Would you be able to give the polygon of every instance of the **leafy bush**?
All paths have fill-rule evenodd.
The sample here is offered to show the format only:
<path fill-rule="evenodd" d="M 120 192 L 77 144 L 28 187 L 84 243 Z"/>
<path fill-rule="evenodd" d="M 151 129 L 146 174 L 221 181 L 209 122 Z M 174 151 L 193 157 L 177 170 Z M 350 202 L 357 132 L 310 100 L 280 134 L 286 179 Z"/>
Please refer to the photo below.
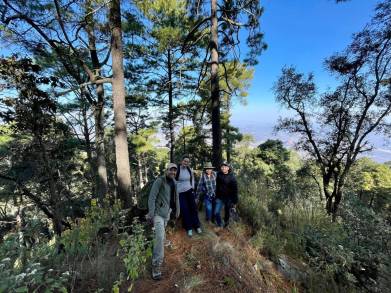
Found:
<path fill-rule="evenodd" d="M 120 209 L 119 204 L 115 204 L 113 207 L 107 208 L 102 208 L 96 205 L 94 200 L 92 206 L 88 209 L 87 209 L 85 218 L 76 220 L 76 224 L 72 229 L 64 231 L 61 238 L 61 242 L 64 246 L 65 250 L 69 256 L 85 255 L 91 251 L 91 249 L 97 245 L 99 241 L 98 236 L 100 229 L 105 228 L 111 229 L 114 226 L 118 224 L 119 218 L 119 213 Z"/>
<path fill-rule="evenodd" d="M 67 287 L 70 277 L 70 273 L 56 269 L 50 268 L 53 264 L 56 253 L 54 242 L 40 242 L 26 245 L 26 239 L 29 234 L 21 231 L 17 233 L 9 233 L 5 238 L 3 242 L 0 246 L 0 292 L 39 292 L 46 289 L 49 292 L 67 292 Z M 29 226 L 37 224 L 35 222 Z"/>
<path fill-rule="evenodd" d="M 145 265 L 148 258 L 152 256 L 151 243 L 147 239 L 145 233 L 144 227 L 136 219 L 132 226 L 132 233 L 130 234 L 124 233 L 120 242 L 124 255 L 123 260 L 130 279 L 133 280 L 137 279 L 141 271 L 143 271 Z"/>
<path fill-rule="evenodd" d="M 276 261 L 281 254 L 285 254 L 303 261 L 308 264 L 310 269 L 306 273 L 306 279 L 302 286 L 311 292 L 350 292 L 354 291 L 379 292 L 387 291 L 391 274 L 391 261 L 390 257 L 391 245 L 391 229 L 385 218 L 371 209 L 354 194 L 347 195 L 345 201 L 341 207 L 339 221 L 334 223 L 326 213 L 315 184 L 311 184 L 310 179 L 298 176 L 291 178 L 291 183 L 300 188 L 297 195 L 289 198 L 280 195 L 280 190 L 274 190 L 267 189 L 267 185 L 261 183 L 264 179 L 255 177 L 252 181 L 247 177 L 243 179 L 239 175 L 239 186 L 241 186 L 239 207 L 242 217 L 252 226 L 254 234 L 251 240 L 252 245 Z"/>
<path fill-rule="evenodd" d="M 143 225 L 139 223 L 138 219 L 136 217 L 132 225 L 132 234 L 123 233 L 119 242 L 121 249 L 119 253 L 123 260 L 127 273 L 127 280 L 130 280 L 132 282 L 128 290 L 130 292 L 134 282 L 140 275 L 144 271 L 147 260 L 149 258 L 152 256 L 152 249 L 151 242 L 147 238 L 145 229 Z M 118 280 L 113 288 L 114 291 L 118 291 L 124 279 L 122 274 Z"/>
<path fill-rule="evenodd" d="M 143 226 L 137 220 L 130 226 L 126 228 L 126 211 L 121 211 L 119 204 L 110 207 L 102 208 L 93 204 L 86 212 L 86 217 L 75 222 L 71 230 L 64 231 L 61 237 L 55 237 L 50 240 L 41 236 L 40 241 L 34 241 L 42 226 L 34 219 L 24 225 L 32 229 L 19 229 L 19 233 L 8 233 L 0 247 L 0 292 L 67 292 L 67 290 L 79 292 L 86 292 L 98 290 L 108 291 L 117 288 L 118 290 L 125 279 L 124 274 L 128 272 L 128 278 L 133 282 L 143 270 L 147 260 L 151 255 L 151 242 L 146 240 L 146 233 Z M 117 230 L 130 231 L 119 234 Z"/>
<path fill-rule="evenodd" d="M 47 292 L 67 292 L 67 285 L 70 279 L 70 275 L 69 271 L 63 272 L 47 268 L 40 263 L 30 263 L 22 269 L 16 269 L 10 260 L 10 258 L 5 258 L 0 261 L 0 292 L 40 292 L 44 290 Z"/>

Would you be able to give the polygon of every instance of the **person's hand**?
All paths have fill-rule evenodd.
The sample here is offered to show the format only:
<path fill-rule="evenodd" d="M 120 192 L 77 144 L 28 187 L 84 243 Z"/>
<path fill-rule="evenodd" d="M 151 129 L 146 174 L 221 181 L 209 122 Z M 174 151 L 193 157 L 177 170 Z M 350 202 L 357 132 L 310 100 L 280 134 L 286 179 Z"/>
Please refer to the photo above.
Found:
<path fill-rule="evenodd" d="M 152 225 L 153 223 L 153 217 L 149 214 L 148 213 L 145 217 L 148 224 Z"/>
<path fill-rule="evenodd" d="M 195 198 L 195 202 L 197 206 L 199 203 L 199 199 L 197 198 Z"/>

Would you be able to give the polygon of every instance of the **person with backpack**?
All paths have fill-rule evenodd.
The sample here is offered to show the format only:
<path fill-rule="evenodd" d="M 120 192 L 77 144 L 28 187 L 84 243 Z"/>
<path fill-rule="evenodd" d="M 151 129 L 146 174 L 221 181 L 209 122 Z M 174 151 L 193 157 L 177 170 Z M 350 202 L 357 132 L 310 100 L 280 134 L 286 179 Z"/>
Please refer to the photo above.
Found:
<path fill-rule="evenodd" d="M 167 167 L 165 174 L 157 178 L 154 182 L 150 191 L 148 199 L 148 213 L 146 216 L 147 220 L 152 222 L 154 227 L 154 244 L 152 258 L 152 278 L 155 280 L 160 280 L 162 275 L 161 271 L 161 267 L 164 257 L 164 253 L 165 229 L 170 218 L 171 211 L 175 213 L 176 218 L 178 218 L 180 213 L 179 197 L 176 186 L 175 178 L 177 171 L 177 164 L 170 163 Z"/>
<path fill-rule="evenodd" d="M 206 216 L 206 220 L 208 223 L 212 220 L 213 212 L 215 204 L 216 186 L 216 173 L 214 170 L 214 168 L 210 162 L 207 162 L 204 166 L 202 174 L 197 187 L 197 198 L 204 198 L 204 203 Z"/>
<path fill-rule="evenodd" d="M 233 173 L 230 164 L 227 162 L 223 162 L 220 167 L 220 171 L 217 173 L 216 182 L 216 205 L 215 212 L 216 224 L 220 229 L 223 225 L 220 213 L 223 206 L 225 211 L 224 220 L 224 227 L 227 227 L 229 223 L 230 213 L 232 208 L 236 209 L 235 208 L 238 201 L 238 187 L 236 178 Z"/>
<path fill-rule="evenodd" d="M 194 174 L 193 170 L 189 167 L 190 159 L 187 155 L 183 157 L 176 174 L 177 186 L 179 197 L 180 207 L 182 212 L 181 213 L 183 221 L 183 228 L 187 231 L 187 236 L 192 237 L 194 228 L 198 234 L 202 233 L 198 216 L 198 211 L 194 191 L 195 183 Z"/>

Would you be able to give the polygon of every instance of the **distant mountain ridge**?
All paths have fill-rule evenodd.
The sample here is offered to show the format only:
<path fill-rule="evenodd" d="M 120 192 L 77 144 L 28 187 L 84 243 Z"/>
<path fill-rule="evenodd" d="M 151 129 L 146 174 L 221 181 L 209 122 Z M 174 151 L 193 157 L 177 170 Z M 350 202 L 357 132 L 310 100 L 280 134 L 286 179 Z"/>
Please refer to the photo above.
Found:
<path fill-rule="evenodd" d="M 256 142 L 256 146 L 268 139 L 280 139 L 284 144 L 288 148 L 294 149 L 297 138 L 291 135 L 284 133 L 274 133 L 272 123 L 258 125 L 254 122 L 244 122 L 239 120 L 234 123 L 234 126 L 239 128 L 241 133 L 246 134 L 251 134 L 254 138 Z M 374 149 L 370 152 L 364 153 L 363 155 L 372 159 L 379 163 L 383 163 L 391 161 L 391 139 L 388 139 L 379 135 L 372 135 L 369 140 L 374 144 Z"/>

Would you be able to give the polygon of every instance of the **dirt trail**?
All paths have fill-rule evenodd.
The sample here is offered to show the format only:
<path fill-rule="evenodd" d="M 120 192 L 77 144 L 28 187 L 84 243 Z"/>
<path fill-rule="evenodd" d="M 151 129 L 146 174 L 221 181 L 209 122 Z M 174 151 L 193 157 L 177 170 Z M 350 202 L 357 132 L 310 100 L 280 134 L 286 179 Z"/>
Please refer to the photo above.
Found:
<path fill-rule="evenodd" d="M 150 278 L 150 268 L 141 279 L 137 281 L 132 291 L 136 293 L 207 292 L 217 293 L 222 292 L 291 292 L 291 286 L 274 267 L 273 263 L 266 259 L 251 247 L 248 242 L 249 237 L 245 225 L 234 223 L 229 230 L 225 229 L 215 233 L 214 226 L 203 223 L 204 232 L 200 235 L 195 235 L 190 239 L 182 229 L 168 229 L 167 238 L 171 244 L 165 248 L 165 262 L 163 266 L 163 280 L 155 281 Z"/>

